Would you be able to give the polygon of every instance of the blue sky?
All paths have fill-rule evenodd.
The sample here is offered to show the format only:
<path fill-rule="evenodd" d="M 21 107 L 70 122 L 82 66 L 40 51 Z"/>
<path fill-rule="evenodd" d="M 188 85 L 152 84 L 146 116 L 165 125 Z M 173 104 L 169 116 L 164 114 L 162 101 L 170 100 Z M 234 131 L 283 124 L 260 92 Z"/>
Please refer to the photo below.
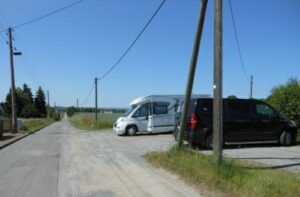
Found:
<path fill-rule="evenodd" d="M 23 57 L 15 57 L 16 86 L 20 86 L 25 82 L 35 91 L 39 85 L 50 92 L 51 104 L 55 103 L 65 106 L 75 105 L 77 97 L 80 103 L 85 99 L 92 85 L 94 78 L 102 75 L 110 68 L 129 45 L 160 3 L 160 0 L 84 0 L 83 2 L 67 10 L 40 21 L 16 29 L 14 33 L 16 48 L 23 52 Z M 168 0 L 148 29 L 127 56 L 111 74 L 99 83 L 99 99 L 100 107 L 127 107 L 129 102 L 137 97 L 152 94 L 183 94 L 184 92 L 200 4 L 200 0 Z M 254 75 L 254 97 L 261 98 L 268 96 L 272 87 L 284 83 L 291 77 L 300 77 L 300 0 L 262 0 L 258 1 L 248 0 L 231 0 L 241 48 L 247 73 Z M 224 24 L 223 52 L 224 82 L 223 92 L 224 96 L 233 94 L 246 99 L 249 95 L 249 82 L 245 77 L 242 70 L 234 35 L 234 31 L 230 14 L 228 0 L 224 0 L 223 18 Z M 0 0 L 0 29 L 5 28 L 10 25 L 16 25 L 64 6 L 73 2 L 73 0 Z M 209 1 L 199 57 L 193 92 L 197 94 L 201 93 L 212 94 L 213 78 L 213 1 Z M 8 47 L 0 37 L 0 100 L 3 100 L 10 86 Z M 84 106 L 93 106 L 94 98 L 93 93 Z"/>

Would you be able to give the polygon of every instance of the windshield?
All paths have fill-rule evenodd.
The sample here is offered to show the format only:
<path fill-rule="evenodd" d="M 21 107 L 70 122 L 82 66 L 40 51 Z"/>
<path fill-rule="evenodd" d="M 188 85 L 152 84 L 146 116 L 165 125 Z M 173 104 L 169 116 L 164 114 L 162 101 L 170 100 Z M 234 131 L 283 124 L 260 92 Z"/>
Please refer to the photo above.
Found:
<path fill-rule="evenodd" d="M 131 115 L 131 112 L 136 108 L 133 107 L 129 109 L 125 112 L 124 117 L 127 117 L 130 113 Z"/>

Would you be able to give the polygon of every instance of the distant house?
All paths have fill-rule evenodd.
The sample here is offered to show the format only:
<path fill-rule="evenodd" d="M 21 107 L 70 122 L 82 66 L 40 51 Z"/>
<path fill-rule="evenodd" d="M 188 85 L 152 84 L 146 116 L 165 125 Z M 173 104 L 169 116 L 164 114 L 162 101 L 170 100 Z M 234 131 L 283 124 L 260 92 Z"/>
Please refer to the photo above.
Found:
<path fill-rule="evenodd" d="M 113 113 L 112 110 L 104 110 L 104 113 L 107 114 L 112 114 Z"/>

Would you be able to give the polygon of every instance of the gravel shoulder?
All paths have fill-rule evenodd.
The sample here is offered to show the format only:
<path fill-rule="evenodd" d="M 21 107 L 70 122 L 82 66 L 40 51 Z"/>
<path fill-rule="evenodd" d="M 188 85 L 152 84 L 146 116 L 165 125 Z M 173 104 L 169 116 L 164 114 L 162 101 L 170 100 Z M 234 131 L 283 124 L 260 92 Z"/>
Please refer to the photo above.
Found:
<path fill-rule="evenodd" d="M 169 173 L 161 169 L 156 169 L 150 166 L 141 155 L 149 151 L 162 150 L 166 150 L 172 145 L 173 141 L 171 135 L 156 135 L 129 137 L 119 137 L 113 134 L 111 130 L 91 132 L 81 131 L 72 127 L 66 118 L 45 128 L 5 148 L 0 151 L 0 192 L 1 196 L 20 196 L 24 197 L 41 196 L 47 197 L 66 196 L 177 196 L 200 196 L 199 191 L 186 184 L 176 176 Z"/>
<path fill-rule="evenodd" d="M 120 137 L 115 135 L 112 130 L 94 131 L 83 131 L 73 128 L 66 118 L 61 121 L 53 124 L 1 150 L 0 151 L 0 192 L 1 196 L 45 196 L 59 196 L 63 197 L 68 196 L 185 196 L 198 196 L 206 194 L 206 193 L 187 184 L 177 176 L 165 171 L 161 169 L 156 169 L 146 162 L 143 156 L 146 152 L 153 151 L 161 151 L 168 150 L 175 142 L 172 134 L 148 135 L 140 135 L 132 137 Z M 227 157 L 262 162 L 284 169 L 289 169 L 295 172 L 299 170 L 300 164 L 300 146 L 292 147 L 260 147 L 236 149 L 227 149 L 223 151 Z M 209 154 L 209 151 L 201 151 Z"/>
<path fill-rule="evenodd" d="M 279 169 L 288 170 L 292 172 L 300 175 L 300 147 L 298 144 L 297 146 L 285 147 L 273 145 L 263 145 L 259 146 L 253 146 L 241 148 L 236 148 L 238 147 L 225 149 L 223 151 L 225 157 L 234 159 L 238 159 L 250 161 L 259 162 L 268 165 L 270 169 Z M 212 151 L 200 151 L 207 154 L 212 154 Z"/>
<path fill-rule="evenodd" d="M 156 151 L 167 150 L 174 143 L 170 134 L 166 135 L 150 135 L 130 137 L 119 137 L 112 133 L 112 129 L 99 132 L 87 132 L 79 133 L 80 137 L 75 135 L 69 136 L 64 140 L 60 162 L 59 191 L 60 196 L 125 196 L 199 196 L 199 191 L 187 185 L 176 176 L 159 169 L 155 169 L 148 164 L 142 156 L 149 151 Z"/>

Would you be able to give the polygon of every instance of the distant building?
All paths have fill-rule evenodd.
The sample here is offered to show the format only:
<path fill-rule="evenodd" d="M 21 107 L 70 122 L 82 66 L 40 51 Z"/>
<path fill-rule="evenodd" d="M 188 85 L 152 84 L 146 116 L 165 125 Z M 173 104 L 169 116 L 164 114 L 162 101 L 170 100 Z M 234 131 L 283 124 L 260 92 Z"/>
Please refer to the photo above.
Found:
<path fill-rule="evenodd" d="M 114 112 L 111 110 L 104 110 L 104 113 L 107 114 L 112 114 Z"/>

